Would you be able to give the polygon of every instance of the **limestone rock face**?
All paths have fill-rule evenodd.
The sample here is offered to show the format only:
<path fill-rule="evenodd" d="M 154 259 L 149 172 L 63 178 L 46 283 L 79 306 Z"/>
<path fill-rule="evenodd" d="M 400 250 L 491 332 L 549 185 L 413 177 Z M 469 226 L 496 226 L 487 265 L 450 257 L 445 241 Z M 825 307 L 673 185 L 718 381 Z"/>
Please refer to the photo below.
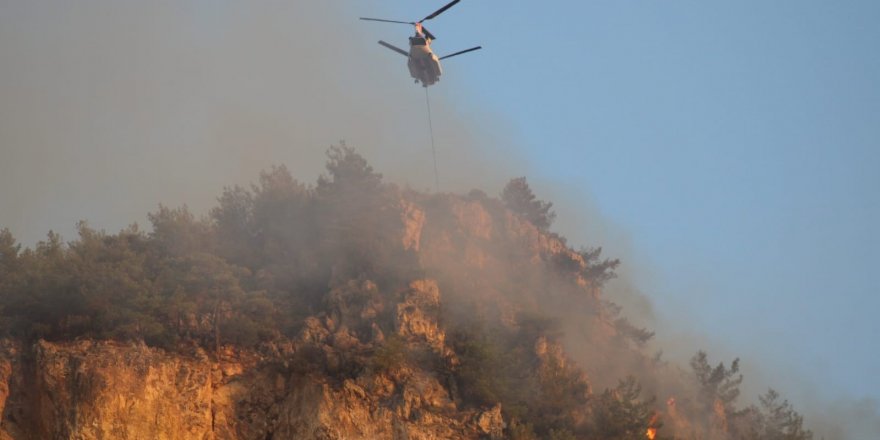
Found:
<path fill-rule="evenodd" d="M 0 440 L 53 439 L 181 439 L 185 440 L 293 438 L 300 439 L 479 439 L 503 430 L 500 408 L 482 412 L 459 411 L 444 388 L 429 371 L 407 371 L 397 377 L 377 375 L 345 380 L 341 383 L 319 375 L 285 374 L 274 360 L 260 359 L 252 353 L 227 353 L 213 359 L 197 352 L 194 356 L 174 355 L 141 345 L 126 345 L 108 342 L 83 341 L 63 344 L 40 342 L 31 348 L 30 358 L 0 359 L 0 408 L 4 408 Z"/>
<path fill-rule="evenodd" d="M 95 439 L 106 438 L 205 439 L 212 429 L 212 368 L 217 366 L 197 358 L 171 357 L 142 345 L 122 345 L 85 341 L 61 345 L 39 342 L 33 349 L 33 371 L 21 371 L 22 375 L 34 374 L 23 382 L 33 381 L 34 387 L 15 396 L 17 404 L 32 408 L 30 426 L 21 426 L 22 430 L 31 434 L 26 438 L 46 438 Z"/>
<path fill-rule="evenodd" d="M 223 348 L 210 354 L 199 348 L 170 352 L 136 343 L 83 340 L 63 343 L 38 342 L 22 348 L 11 341 L 0 341 L 0 440 L 75 439 L 213 440 L 218 439 L 356 439 L 421 440 L 500 438 L 504 425 L 500 408 L 460 410 L 441 380 L 432 372 L 407 363 L 382 371 L 372 371 L 368 358 L 382 343 L 381 317 L 385 309 L 394 322 L 392 331 L 411 350 L 420 350 L 450 357 L 451 350 L 444 344 L 446 336 L 439 322 L 440 292 L 435 280 L 415 280 L 396 297 L 399 303 L 382 306 L 373 283 L 362 281 L 345 284 L 328 294 L 328 312 L 305 319 L 298 337 L 281 346 L 277 344 L 258 350 Z M 353 372 L 351 365 L 368 366 Z"/>
<path fill-rule="evenodd" d="M 498 439 L 503 438 L 503 430 L 505 426 L 502 416 L 500 405 L 497 405 L 490 410 L 486 411 L 478 415 L 477 424 L 479 426 L 481 433 L 488 435 L 492 439 Z"/>
<path fill-rule="evenodd" d="M 456 203 L 452 205 L 452 211 L 456 219 L 459 226 L 470 236 L 488 240 L 492 237 L 493 231 L 493 221 L 492 217 L 483 206 L 483 205 L 477 202 L 465 202 L 463 203 Z"/>
<path fill-rule="evenodd" d="M 0 414 L 4 414 L 6 403 L 9 396 L 9 386 L 12 370 L 11 362 L 7 359 L 0 359 Z M 0 440 L 7 440 L 11 438 L 5 429 L 0 425 Z"/>
<path fill-rule="evenodd" d="M 12 372 L 12 367 L 10 362 L 6 359 L 0 359 L 0 414 L 2 414 L 4 410 L 7 399 L 9 395 L 9 387 L 8 383 Z"/>
<path fill-rule="evenodd" d="M 405 294 L 404 300 L 397 305 L 396 328 L 398 334 L 403 337 L 409 339 L 421 340 L 438 349 L 443 348 L 445 341 L 445 334 L 438 324 L 438 318 L 440 303 L 439 288 L 434 280 L 418 280 L 410 283 L 410 289 Z"/>
<path fill-rule="evenodd" d="M 414 204 L 402 199 L 400 203 L 401 207 L 401 219 L 403 223 L 402 246 L 408 250 L 419 251 L 422 231 L 425 221 L 425 212 L 419 208 Z"/>

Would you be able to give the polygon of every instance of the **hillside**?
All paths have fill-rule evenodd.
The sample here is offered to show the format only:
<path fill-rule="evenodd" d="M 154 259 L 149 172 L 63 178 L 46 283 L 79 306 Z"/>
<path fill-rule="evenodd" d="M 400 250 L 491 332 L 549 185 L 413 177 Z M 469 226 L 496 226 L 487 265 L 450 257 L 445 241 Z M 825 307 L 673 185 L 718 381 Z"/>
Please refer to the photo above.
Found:
<path fill-rule="evenodd" d="M 65 244 L 55 233 L 31 249 L 22 249 L 7 230 L 0 234 L 0 439 L 74 438 L 227 439 L 645 439 L 812 439 L 792 406 L 771 390 L 755 405 L 739 402 L 739 361 L 714 365 L 702 351 L 686 366 L 673 365 L 643 348 L 654 333 L 632 324 L 602 289 L 620 262 L 603 256 L 600 249 L 574 249 L 550 229 L 554 217 L 549 203 L 536 199 L 524 178 L 512 180 L 498 199 L 476 190 L 466 195 L 422 193 L 387 183 L 350 147 L 330 149 L 326 173 L 313 187 L 296 181 L 283 166 L 264 172 L 254 186 L 226 188 L 208 217 L 198 219 L 185 208 L 160 208 L 150 215 L 151 231 L 134 226 L 113 235 L 80 225 L 78 239 Z"/>

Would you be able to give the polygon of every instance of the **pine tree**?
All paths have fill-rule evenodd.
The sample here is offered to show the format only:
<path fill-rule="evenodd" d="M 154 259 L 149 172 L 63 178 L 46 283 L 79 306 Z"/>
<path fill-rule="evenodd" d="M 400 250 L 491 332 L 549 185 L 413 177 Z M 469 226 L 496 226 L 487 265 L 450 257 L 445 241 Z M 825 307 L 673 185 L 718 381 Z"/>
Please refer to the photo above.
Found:
<path fill-rule="evenodd" d="M 502 200 L 507 208 L 523 217 L 541 230 L 547 230 L 550 226 L 555 218 L 555 213 L 551 211 L 552 203 L 538 200 L 529 186 L 525 177 L 521 177 L 510 180 L 503 190 L 501 196 Z"/>

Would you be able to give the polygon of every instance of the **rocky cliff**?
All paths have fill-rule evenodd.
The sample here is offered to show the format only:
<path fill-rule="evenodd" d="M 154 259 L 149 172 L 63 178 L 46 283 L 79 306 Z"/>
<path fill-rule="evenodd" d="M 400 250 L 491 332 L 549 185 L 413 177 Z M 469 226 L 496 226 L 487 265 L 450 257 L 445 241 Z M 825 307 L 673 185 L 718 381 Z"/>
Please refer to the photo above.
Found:
<path fill-rule="evenodd" d="M 60 343 L 39 342 L 26 348 L 5 340 L 0 357 L 0 408 L 3 412 L 0 439 L 15 439 L 452 439 L 501 438 L 504 427 L 500 406 L 460 410 L 434 372 L 402 363 L 380 371 L 364 371 L 356 377 L 340 379 L 334 373 L 357 357 L 366 359 L 386 337 L 400 338 L 411 348 L 419 347 L 442 358 L 452 356 L 437 321 L 440 302 L 438 287 L 431 279 L 414 281 L 396 306 L 395 334 L 384 336 L 379 330 L 363 342 L 346 327 L 370 314 L 371 303 L 353 311 L 344 294 L 371 292 L 376 287 L 369 282 L 347 286 L 334 292 L 336 308 L 333 314 L 310 318 L 297 339 L 284 346 L 264 346 L 261 350 L 226 349 L 211 356 L 194 346 L 191 353 L 170 353 L 138 343 L 83 341 Z M 312 358 L 322 359 L 315 365 Z"/>

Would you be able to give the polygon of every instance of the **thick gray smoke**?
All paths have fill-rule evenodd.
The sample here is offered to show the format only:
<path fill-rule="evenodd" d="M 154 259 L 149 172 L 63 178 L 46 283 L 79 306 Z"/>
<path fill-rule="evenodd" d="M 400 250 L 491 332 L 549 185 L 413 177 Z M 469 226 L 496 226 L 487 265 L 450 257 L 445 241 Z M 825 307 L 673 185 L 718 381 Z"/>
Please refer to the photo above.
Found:
<path fill-rule="evenodd" d="M 320 173 L 327 147 L 345 140 L 395 181 L 421 189 L 433 188 L 434 179 L 423 89 L 410 81 L 403 58 L 376 45 L 375 29 L 357 21 L 358 8 L 369 6 L 331 2 L 277 1 L 251 3 L 227 2 L 127 2 L 87 0 L 72 2 L 0 2 L 0 204 L 0 223 L 26 244 L 32 244 L 52 228 L 71 239 L 76 221 L 86 218 L 92 226 L 113 231 L 140 220 L 160 202 L 173 206 L 187 202 L 196 212 L 204 212 L 224 186 L 248 182 L 272 164 L 285 163 L 297 178 L 310 183 Z M 431 90 L 441 189 L 458 190 L 473 186 L 499 186 L 511 164 L 511 153 L 499 154 L 492 146 L 509 146 L 510 139 L 465 118 L 442 99 L 442 84 Z M 394 28 L 402 43 L 410 30 Z"/>

